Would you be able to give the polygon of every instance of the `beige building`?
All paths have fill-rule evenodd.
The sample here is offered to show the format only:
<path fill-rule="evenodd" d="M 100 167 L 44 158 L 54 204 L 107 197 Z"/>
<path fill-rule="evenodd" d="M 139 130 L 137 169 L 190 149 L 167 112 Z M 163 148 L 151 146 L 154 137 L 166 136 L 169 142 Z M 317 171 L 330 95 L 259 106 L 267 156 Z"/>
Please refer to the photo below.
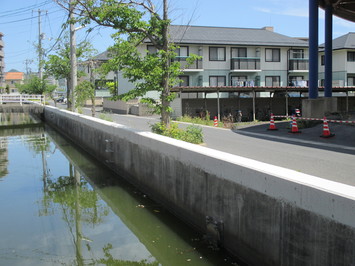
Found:
<path fill-rule="evenodd" d="M 16 88 L 16 84 L 23 84 L 24 82 L 24 73 L 22 72 L 6 72 L 5 75 L 5 84 L 9 86 L 9 93 L 18 93 L 18 89 Z"/>

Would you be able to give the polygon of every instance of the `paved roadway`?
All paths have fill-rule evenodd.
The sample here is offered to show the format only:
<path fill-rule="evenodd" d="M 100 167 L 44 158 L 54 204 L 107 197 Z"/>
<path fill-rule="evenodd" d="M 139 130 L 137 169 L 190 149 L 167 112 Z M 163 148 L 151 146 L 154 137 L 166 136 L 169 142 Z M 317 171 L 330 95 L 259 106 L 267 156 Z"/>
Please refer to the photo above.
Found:
<path fill-rule="evenodd" d="M 294 134 L 288 133 L 287 124 L 283 123 L 276 123 L 278 131 L 267 131 L 268 124 L 242 128 L 232 131 L 232 130 L 209 127 L 203 127 L 204 141 L 206 147 L 249 158 L 275 165 L 291 169 L 304 173 L 355 186 L 355 126 L 343 125 L 333 123 L 329 125 L 331 133 L 335 133 L 335 137 L 326 139 L 318 137 L 322 134 L 323 126 L 319 125 L 313 128 L 304 129 L 301 134 Z M 149 125 L 158 121 L 158 117 L 140 117 L 129 115 L 125 115 L 109 114 L 115 122 L 134 128 L 141 130 L 151 130 Z M 84 113 L 90 115 L 90 110 L 84 107 Z"/>

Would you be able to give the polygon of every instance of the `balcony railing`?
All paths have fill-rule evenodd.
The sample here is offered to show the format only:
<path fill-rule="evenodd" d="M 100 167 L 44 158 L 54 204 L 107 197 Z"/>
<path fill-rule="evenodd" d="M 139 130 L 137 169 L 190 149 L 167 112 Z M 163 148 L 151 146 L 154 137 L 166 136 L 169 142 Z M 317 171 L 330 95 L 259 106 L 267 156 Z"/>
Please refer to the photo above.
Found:
<path fill-rule="evenodd" d="M 260 65 L 260 58 L 232 58 L 231 61 L 231 70 L 261 70 Z"/>
<path fill-rule="evenodd" d="M 176 61 L 180 62 L 181 68 L 182 69 L 187 69 L 192 70 L 203 69 L 202 59 L 196 60 L 191 64 L 189 65 L 187 61 L 187 58 L 189 57 L 185 57 L 179 56 L 181 57 L 177 57 L 172 61 Z"/>
<path fill-rule="evenodd" d="M 309 70 L 309 60 L 307 59 L 289 59 L 289 70 Z"/>

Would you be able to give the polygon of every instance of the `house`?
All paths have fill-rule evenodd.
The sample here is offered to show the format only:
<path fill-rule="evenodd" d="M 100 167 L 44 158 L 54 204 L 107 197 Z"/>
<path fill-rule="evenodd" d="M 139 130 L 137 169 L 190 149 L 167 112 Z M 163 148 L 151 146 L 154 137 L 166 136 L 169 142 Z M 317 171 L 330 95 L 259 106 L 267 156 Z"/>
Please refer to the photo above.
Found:
<path fill-rule="evenodd" d="M 332 77 L 333 79 L 333 86 L 355 86 L 355 32 L 350 32 L 333 40 L 333 65 L 332 63 L 333 71 Z M 319 73 L 320 85 L 324 85 L 324 44 L 320 45 L 319 62 Z"/>
<path fill-rule="evenodd" d="M 3 39 L 2 39 L 4 35 L 0 31 L 0 87 L 3 88 L 5 87 L 4 80 L 5 70 L 4 72 L 5 67 L 4 56 L 4 44 Z"/>
<path fill-rule="evenodd" d="M 10 70 L 10 71 L 5 73 L 5 79 L 6 87 L 8 84 L 10 91 L 8 92 L 13 93 L 18 93 L 18 89 L 16 88 L 16 84 L 23 84 L 24 82 L 24 74 L 23 72 L 19 72 L 15 70 Z"/>

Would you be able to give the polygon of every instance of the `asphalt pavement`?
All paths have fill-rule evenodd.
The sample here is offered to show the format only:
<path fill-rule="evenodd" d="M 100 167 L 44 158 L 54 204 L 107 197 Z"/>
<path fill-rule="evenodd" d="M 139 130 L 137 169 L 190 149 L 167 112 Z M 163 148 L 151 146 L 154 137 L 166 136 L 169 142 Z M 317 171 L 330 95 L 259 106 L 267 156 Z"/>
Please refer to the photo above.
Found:
<path fill-rule="evenodd" d="M 304 173 L 353 186 L 355 186 L 355 126 L 333 123 L 329 123 L 330 133 L 336 135 L 331 138 L 324 138 L 320 137 L 323 133 L 323 123 L 310 128 L 298 129 L 302 132 L 297 134 L 290 133 L 289 122 L 283 122 L 280 123 L 276 122 L 277 131 L 268 131 L 269 123 L 264 123 L 246 127 L 239 126 L 235 129 L 226 129 L 203 126 L 204 142 L 205 147 L 222 151 L 228 153 L 283 167 Z M 132 128 L 145 131 L 151 131 L 150 126 L 159 120 L 159 116 L 143 117 L 129 115 L 107 114 L 106 112 L 105 116 L 109 116 L 114 122 L 125 125 Z M 84 108 L 84 114 L 90 115 L 90 108 Z M 97 117 L 100 117 L 100 109 L 98 109 Z"/>

